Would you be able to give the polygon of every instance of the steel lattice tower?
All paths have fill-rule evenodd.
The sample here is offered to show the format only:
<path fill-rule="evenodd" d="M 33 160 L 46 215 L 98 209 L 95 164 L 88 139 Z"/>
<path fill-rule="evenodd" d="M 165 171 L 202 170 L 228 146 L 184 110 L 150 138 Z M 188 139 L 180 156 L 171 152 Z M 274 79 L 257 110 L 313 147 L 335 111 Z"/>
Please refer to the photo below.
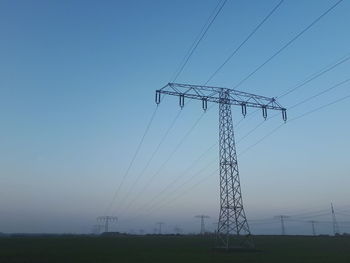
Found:
<path fill-rule="evenodd" d="M 339 226 L 337 221 L 336 218 L 334 208 L 332 202 L 331 205 L 331 209 L 332 217 L 333 229 L 334 235 L 340 234 Z"/>
<path fill-rule="evenodd" d="M 250 235 L 250 232 L 243 205 L 237 159 L 231 110 L 231 105 L 227 102 L 229 99 L 229 93 L 227 92 L 220 93 L 219 112 L 219 158 L 220 172 L 220 210 L 218 226 L 218 237 L 227 249 L 230 243 L 230 238 L 232 234 L 241 235 Z"/>
<path fill-rule="evenodd" d="M 201 223 L 200 234 L 203 235 L 205 234 L 205 224 L 204 220 L 210 218 L 209 216 L 205 215 L 198 215 L 194 217 L 199 218 L 200 218 L 201 222 L 200 220 Z"/>
<path fill-rule="evenodd" d="M 116 222 L 118 221 L 118 218 L 114 216 L 101 216 L 97 218 L 97 221 L 103 222 L 104 224 L 104 228 L 106 229 L 104 229 L 106 233 L 109 232 L 109 223 Z"/>
<path fill-rule="evenodd" d="M 285 225 L 284 220 L 290 217 L 285 215 L 279 215 L 281 216 L 276 216 L 276 218 L 279 218 L 281 223 L 281 235 L 286 235 Z"/>
<path fill-rule="evenodd" d="M 156 91 L 156 103 L 159 104 L 161 100 L 161 94 L 167 95 L 178 96 L 180 108 L 184 107 L 184 98 L 201 100 L 203 109 L 207 111 L 207 102 L 219 103 L 219 156 L 220 178 L 220 209 L 218 226 L 217 231 L 218 242 L 218 247 L 226 249 L 234 248 L 251 247 L 252 245 L 249 239 L 250 233 L 249 227 L 244 210 L 243 205 L 239 175 L 237 158 L 231 109 L 231 105 L 241 106 L 244 117 L 247 112 L 247 107 L 261 108 L 265 119 L 267 118 L 267 110 L 281 110 L 284 121 L 287 120 L 286 109 L 280 106 L 275 99 L 226 88 L 197 85 L 169 83 L 162 88 Z"/>

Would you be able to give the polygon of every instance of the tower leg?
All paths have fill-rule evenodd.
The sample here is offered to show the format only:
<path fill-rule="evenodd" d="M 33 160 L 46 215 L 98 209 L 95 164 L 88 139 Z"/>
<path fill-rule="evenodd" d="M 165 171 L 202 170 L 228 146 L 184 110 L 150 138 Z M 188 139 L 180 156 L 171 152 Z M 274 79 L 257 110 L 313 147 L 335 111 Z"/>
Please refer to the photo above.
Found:
<path fill-rule="evenodd" d="M 227 103 L 229 98 L 229 93 L 223 90 L 220 95 L 219 112 L 219 149 L 220 171 L 220 210 L 217 234 L 218 247 L 226 249 L 243 248 L 251 248 L 253 245 L 249 237 L 250 233 L 249 227 L 244 210 L 243 205 L 238 168 L 233 127 L 232 119 L 231 106 Z"/>

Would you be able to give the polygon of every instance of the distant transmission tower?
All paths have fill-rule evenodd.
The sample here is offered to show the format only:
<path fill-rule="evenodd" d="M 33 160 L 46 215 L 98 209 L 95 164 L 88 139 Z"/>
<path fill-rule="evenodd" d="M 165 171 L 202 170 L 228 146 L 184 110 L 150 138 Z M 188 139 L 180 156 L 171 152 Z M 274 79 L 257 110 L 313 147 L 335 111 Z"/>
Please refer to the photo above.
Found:
<path fill-rule="evenodd" d="M 285 225 L 284 223 L 284 219 L 288 218 L 290 216 L 283 215 L 279 215 L 281 216 L 276 216 L 276 218 L 279 218 L 281 222 L 281 233 L 282 235 L 286 235 Z"/>
<path fill-rule="evenodd" d="M 201 219 L 201 223 L 200 234 L 204 235 L 205 233 L 205 224 L 204 220 L 211 217 L 204 215 L 198 215 L 194 217 L 199 218 Z"/>
<path fill-rule="evenodd" d="M 335 213 L 334 208 L 332 202 L 331 205 L 331 209 L 332 217 L 333 227 L 333 231 L 334 235 L 340 234 L 340 232 L 338 222 L 337 222 Z"/>
<path fill-rule="evenodd" d="M 193 99 L 202 101 L 203 111 L 207 110 L 207 102 L 219 103 L 219 155 L 220 159 L 219 163 L 220 169 L 220 208 L 218 228 L 217 232 L 219 247 L 227 249 L 241 247 L 252 247 L 251 241 L 246 238 L 241 239 L 240 236 L 249 237 L 250 232 L 243 205 L 239 175 L 231 110 L 231 105 L 240 106 L 244 117 L 247 112 L 247 107 L 258 108 L 262 109 L 263 116 L 266 120 L 268 109 L 281 111 L 285 122 L 287 118 L 286 109 L 280 106 L 274 98 L 270 98 L 226 88 L 197 85 L 169 83 L 162 88 L 156 91 L 156 95 L 155 100 L 158 105 L 161 101 L 161 94 L 170 95 L 179 97 L 179 105 L 183 109 L 185 98 Z"/>
<path fill-rule="evenodd" d="M 99 224 L 96 224 L 95 226 L 94 224 L 92 230 L 93 234 L 100 234 L 101 232 L 101 228 L 102 230 L 104 226 Z"/>
<path fill-rule="evenodd" d="M 180 227 L 176 226 L 175 225 L 174 230 L 175 234 L 179 234 L 183 231 L 182 230 Z"/>
<path fill-rule="evenodd" d="M 113 216 L 101 216 L 97 218 L 97 220 L 104 223 L 105 232 L 109 232 L 109 224 L 115 222 L 119 221 L 118 220 L 118 218 Z"/>
<path fill-rule="evenodd" d="M 164 225 L 164 223 L 162 222 L 157 222 L 156 225 L 158 225 L 158 234 L 160 234 L 161 236 L 162 232 L 162 225 Z"/>
<path fill-rule="evenodd" d="M 317 221 L 312 220 L 307 222 L 311 223 L 312 228 L 312 232 L 313 236 L 316 236 L 316 232 L 315 225 L 317 222 Z"/>

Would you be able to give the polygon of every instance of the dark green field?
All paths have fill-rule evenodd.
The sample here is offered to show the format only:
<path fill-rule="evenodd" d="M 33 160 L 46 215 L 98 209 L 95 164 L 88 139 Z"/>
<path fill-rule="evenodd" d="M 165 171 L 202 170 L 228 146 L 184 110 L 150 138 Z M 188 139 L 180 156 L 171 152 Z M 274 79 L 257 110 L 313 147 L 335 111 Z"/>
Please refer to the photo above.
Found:
<path fill-rule="evenodd" d="M 350 237 L 329 237 L 275 236 L 257 236 L 253 238 L 259 251 L 253 252 L 235 252 L 225 253 L 212 250 L 213 239 L 189 236 L 168 236 L 120 237 L 116 238 L 98 237 L 60 236 L 62 237 L 22 237 L 0 238 L 0 263 L 25 262 L 41 263 L 46 262 L 87 262 L 102 263 L 106 262 L 131 263 L 140 263 L 145 262 L 156 263 L 177 262 L 182 263 L 189 262 L 193 263 L 198 262 L 271 262 L 291 262 L 295 263 L 306 262 L 344 262 L 350 263 Z"/>

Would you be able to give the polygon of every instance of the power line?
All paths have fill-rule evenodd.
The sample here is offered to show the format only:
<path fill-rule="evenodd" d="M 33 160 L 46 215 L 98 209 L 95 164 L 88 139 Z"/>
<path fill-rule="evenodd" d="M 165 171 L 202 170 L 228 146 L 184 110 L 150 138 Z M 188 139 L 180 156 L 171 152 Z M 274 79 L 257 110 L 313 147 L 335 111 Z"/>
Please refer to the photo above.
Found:
<path fill-rule="evenodd" d="M 210 19 L 211 15 L 206 23 L 202 29 L 200 35 L 201 35 L 198 40 L 197 38 L 194 43 L 189 50 L 186 55 L 187 57 L 180 68 L 175 76 L 173 81 L 175 81 L 178 77 L 186 65 L 188 61 L 198 46 L 217 17 L 226 3 L 227 1 L 228 0 L 224 0 L 219 2 L 217 6 L 215 7 L 214 12 L 216 11 L 215 15 L 214 16 L 209 23 L 210 24 L 207 23 Z M 110 205 L 109 210 L 113 204 L 114 200 L 115 200 L 120 189 L 123 184 L 126 177 L 134 161 L 135 160 L 142 143 L 141 142 L 128 168 L 126 173 L 125 173 L 119 186 L 118 187 L 116 192 L 113 197 L 113 200 Z M 143 140 L 144 136 L 143 136 L 142 141 L 143 143 Z"/>
<path fill-rule="evenodd" d="M 338 83 L 330 88 L 327 89 L 301 102 L 303 103 L 321 94 L 325 93 L 325 92 L 335 88 L 348 81 L 349 80 L 347 80 L 339 83 Z M 261 122 L 246 134 L 238 140 L 238 143 L 245 139 L 247 137 L 257 129 L 263 124 L 265 123 L 265 120 Z M 179 177 L 178 176 L 175 180 L 161 191 L 160 194 L 155 196 L 156 197 L 152 199 L 151 203 L 157 198 L 159 198 L 159 195 L 160 195 L 166 191 L 169 187 L 170 186 L 177 181 L 178 181 Z M 273 118 L 279 114 L 276 114 L 269 118 L 269 119 Z M 280 128 L 283 124 L 276 129 L 276 130 Z M 297 103 L 300 104 L 302 103 Z M 242 154 L 245 152 L 241 153 Z M 297 104 L 296 106 L 298 106 Z"/>
<path fill-rule="evenodd" d="M 107 206 L 106 211 L 105 215 L 112 207 L 114 202 L 118 195 L 120 190 L 123 185 L 126 178 L 140 150 L 146 136 L 150 128 L 156 114 L 158 107 L 158 105 L 153 112 L 144 132 L 139 143 L 133 156 L 126 171 L 123 176 L 122 179 L 119 184 L 108 207 Z"/>
<path fill-rule="evenodd" d="M 239 154 L 240 156 L 261 142 L 274 133 L 284 125 L 285 124 L 281 124 L 259 140 L 255 143 L 247 148 Z M 335 101 L 322 106 L 316 109 L 309 112 L 302 114 L 305 115 L 310 114 L 310 113 L 323 108 L 329 106 L 333 104 L 341 101 L 349 97 L 350 97 L 350 95 L 345 97 L 344 97 Z M 260 123 L 254 128 L 241 138 L 238 142 L 242 141 L 244 139 L 259 127 L 266 121 L 264 121 Z M 339 83 L 338 83 L 330 88 L 326 89 L 328 91 L 331 89 L 347 82 L 349 80 L 347 80 Z M 319 215 L 310 216 L 306 216 L 306 215 L 302 218 L 320 217 L 318 216 L 327 215 L 325 214 L 317 214 Z M 290 122 L 296 119 L 297 118 L 295 118 L 288 121 Z M 180 187 L 188 183 L 186 181 L 185 183 L 180 186 Z M 278 115 L 276 113 L 276 115 L 275 115 L 269 118 L 272 118 Z M 319 93 L 323 93 L 326 91 L 323 91 Z M 317 95 L 313 95 L 312 98 L 314 97 Z M 156 196 L 157 199 L 160 196 Z M 307 100 L 311 99 L 311 97 L 310 98 Z M 300 118 L 301 116 L 297 117 Z M 178 187 L 177 190 L 179 189 Z M 154 204 L 152 207 L 153 208 Z"/>
<path fill-rule="evenodd" d="M 332 105 L 340 102 L 349 98 L 350 98 L 350 93 L 349 95 L 342 97 L 336 100 L 329 103 L 323 105 L 312 110 L 306 112 L 294 118 L 290 119 L 287 123 L 297 120 L 310 114 L 318 111 L 324 108 L 328 107 Z M 240 155 L 242 155 L 270 136 L 286 124 L 281 124 L 265 135 L 256 142 L 248 147 L 246 149 L 242 151 Z"/>
<path fill-rule="evenodd" d="M 187 138 L 192 132 L 204 116 L 205 114 L 205 112 L 203 112 L 195 122 L 194 124 L 181 139 L 179 142 L 172 151 L 168 157 L 161 165 L 157 171 L 152 175 L 151 179 L 147 181 L 147 182 L 144 186 L 138 193 L 138 195 L 134 198 L 132 202 L 134 203 L 141 195 L 150 185 L 156 177 L 170 160 L 173 156 L 178 150 Z M 125 209 L 129 209 L 130 205 L 129 203 L 129 206 Z M 208 109 L 208 110 L 209 111 L 211 108 Z"/>
<path fill-rule="evenodd" d="M 284 45 L 276 52 L 249 74 L 238 83 L 232 88 L 234 89 L 238 88 L 241 85 L 253 75 L 279 54 L 289 46 L 301 36 L 311 28 L 319 21 L 344 0 L 339 0 L 324 12 L 305 28 L 301 31 Z"/>
<path fill-rule="evenodd" d="M 229 56 L 214 72 L 205 83 L 204 85 L 208 84 L 219 71 L 228 63 L 231 59 L 244 45 L 258 30 L 272 15 L 278 8 L 283 2 L 285 0 L 281 0 L 268 14 L 253 30 L 240 44 Z"/>
<path fill-rule="evenodd" d="M 137 183 L 149 166 L 155 156 L 159 150 L 161 146 L 169 134 L 179 117 L 180 117 L 182 110 L 179 110 L 178 112 L 170 124 L 170 125 L 163 136 L 162 137 L 159 143 L 155 149 L 152 153 L 148 161 L 136 179 L 136 183 Z M 129 203 L 129 207 L 133 202 L 134 200 Z M 131 189 L 130 190 L 131 192 Z"/>
<path fill-rule="evenodd" d="M 259 128 L 260 126 L 266 122 L 266 120 L 264 120 L 258 124 L 252 129 L 238 140 L 237 143 L 239 143 L 249 136 L 249 135 Z"/>
<path fill-rule="evenodd" d="M 180 194 L 175 196 L 174 198 L 169 201 L 161 203 L 159 207 L 158 205 L 158 209 L 162 208 L 164 205 L 168 205 L 173 202 L 177 200 L 179 197 L 183 196 L 187 193 L 191 191 L 195 188 L 202 184 L 205 181 L 210 178 L 214 175 L 220 170 L 218 169 L 217 169 L 205 177 L 195 184 L 181 192 Z M 140 217 L 144 217 L 150 215 L 155 208 L 156 207 L 153 207 L 149 209 L 146 214 L 143 214 L 127 220 L 128 221 L 134 220 L 140 218 Z M 216 158 L 215 162 L 217 160 Z"/>
<path fill-rule="evenodd" d="M 300 84 L 291 89 L 287 90 L 286 92 L 276 98 L 281 98 L 287 95 L 288 95 L 296 90 L 312 81 L 317 78 L 332 70 L 337 67 L 346 62 L 350 59 L 350 55 L 346 57 L 337 62 L 329 67 L 325 68 L 327 69 L 322 70 L 318 73 L 314 74 L 313 75 L 312 77 L 306 80 Z"/>
<path fill-rule="evenodd" d="M 198 40 L 196 39 L 187 53 L 185 57 L 184 61 L 177 72 L 173 80 L 174 83 L 178 77 L 181 73 L 188 62 L 190 58 L 198 46 L 199 44 L 203 39 L 209 29 L 219 14 L 223 8 L 227 1 L 228 0 L 224 0 L 220 2 L 219 2 L 217 6 L 215 7 L 214 12 L 215 14 L 212 18 L 212 14 L 209 18 L 207 22 L 210 20 L 210 22 L 205 24 L 205 25 L 202 29 L 200 35 L 201 35 Z M 221 2 L 221 6 L 220 4 Z M 211 17 L 211 21 L 210 19 Z M 204 32 L 203 30 L 204 28 Z"/>
<path fill-rule="evenodd" d="M 336 5 L 340 3 L 342 1 L 339 1 L 339 2 L 328 10 L 317 19 L 305 29 L 301 32 L 283 47 L 282 48 L 282 49 L 278 51 L 278 53 L 273 56 L 270 60 L 279 53 L 281 52 L 294 41 L 310 28 L 324 16 L 333 9 Z M 304 83 L 304 85 L 312 80 L 316 78 L 329 71 L 340 64 L 345 62 L 344 59 L 343 61 L 334 66 L 326 71 L 325 71 L 309 80 L 308 81 L 308 82 Z M 242 140 L 248 136 L 264 123 L 264 122 L 261 123 L 257 125 L 257 126 L 241 139 Z M 212 77 L 205 83 L 208 83 L 213 76 L 212 74 Z M 235 51 L 236 53 L 240 47 Z M 277 128 L 280 129 L 278 128 L 283 127 L 281 126 Z M 213 74 L 215 75 L 217 72 Z M 281 4 L 281 3 L 282 2 L 278 3 Z M 249 39 L 248 37 L 247 41 Z M 227 62 L 228 61 L 224 62 L 227 63 Z M 265 63 L 266 64 L 268 61 Z M 277 10 L 277 7 L 276 8 Z"/>
<path fill-rule="evenodd" d="M 217 4 L 212 12 L 203 26 L 201 30 L 195 39 L 190 47 L 187 51 L 180 64 L 178 70 L 174 72 L 174 77 L 170 79 L 176 80 L 175 79 L 176 73 L 180 70 L 182 66 L 185 62 L 187 58 L 190 54 L 192 50 L 198 41 L 201 37 L 203 33 L 210 21 L 210 17 L 211 19 L 214 15 L 219 6 L 220 6 L 221 0 L 219 0 Z"/>
<path fill-rule="evenodd" d="M 189 171 L 193 168 L 195 164 L 199 162 L 202 158 L 216 146 L 219 144 L 216 142 L 208 148 L 196 159 L 181 173 L 181 176 L 177 177 L 170 183 L 164 188 L 151 200 L 154 200 L 146 203 L 150 204 L 162 195 L 162 193 L 163 193 L 176 183 L 177 181 L 183 177 L 185 177 Z M 208 167 L 213 163 L 217 161 L 217 157 L 216 159 L 209 163 L 209 165 L 197 172 L 193 175 L 190 177 L 189 177 L 187 181 L 176 188 L 175 187 L 175 191 L 170 192 L 170 195 L 177 192 L 181 187 L 191 181 L 192 179 L 203 171 L 205 171 L 207 167 Z M 164 199 L 161 200 L 164 201 Z"/>
<path fill-rule="evenodd" d="M 147 203 L 149 204 L 155 201 L 156 200 L 164 193 L 176 183 L 182 178 L 186 176 L 188 172 L 195 164 L 196 163 L 203 158 L 205 154 L 211 150 L 216 146 L 217 146 L 217 143 L 216 143 L 211 146 L 193 162 L 190 164 L 191 165 L 180 174 L 182 175 L 177 177 L 166 186 L 155 196 L 151 200 L 151 201 Z"/>
<path fill-rule="evenodd" d="M 214 160 L 210 162 L 203 168 L 195 173 L 184 182 L 180 185 L 178 186 L 169 193 L 168 192 L 168 196 L 170 196 L 178 192 L 182 187 L 186 185 L 190 182 L 196 177 L 201 174 L 209 168 L 212 164 L 218 160 L 218 158 L 215 158 Z M 159 202 L 160 200 L 161 207 L 163 204 L 170 203 L 166 200 L 168 199 L 159 199 L 157 198 L 160 196 L 156 196 L 153 200 L 157 199 Z M 159 207 L 159 204 L 153 202 L 153 203 L 148 209 L 148 210 L 152 210 L 157 207 L 157 204 Z"/>
<path fill-rule="evenodd" d="M 292 215 L 289 215 L 293 218 L 296 217 L 300 217 L 307 216 L 311 214 L 318 214 L 324 212 L 329 212 L 329 209 L 323 209 L 321 210 L 313 211 L 301 213 Z"/>
<path fill-rule="evenodd" d="M 288 108 L 289 110 L 301 105 L 302 104 L 315 98 L 319 96 L 336 88 L 350 81 L 350 78 L 347 79 L 342 81 L 320 92 L 305 99 L 299 102 Z"/>
<path fill-rule="evenodd" d="M 290 89 L 286 90 L 282 95 L 275 97 L 280 99 L 281 98 L 288 95 L 298 89 L 304 86 L 314 80 L 318 78 L 346 62 L 350 59 L 350 55 L 346 55 L 336 61 L 336 62 L 331 64 L 312 74 L 307 78 L 304 80 L 299 84 Z M 249 113 L 236 124 L 236 126 L 240 125 L 242 121 L 248 118 L 248 117 L 252 117 L 255 113 L 259 111 L 258 109 L 254 111 L 250 113 Z M 263 122 L 261 123 L 260 123 L 255 127 L 248 133 L 251 133 L 261 126 L 264 122 Z M 273 118 L 279 114 L 276 114 L 266 120 Z M 315 95 L 316 98 L 319 95 Z M 288 109 L 292 109 L 289 106 Z M 295 104 L 294 106 L 291 107 L 295 107 Z"/>
<path fill-rule="evenodd" d="M 350 77 L 349 79 L 344 80 L 326 89 L 322 90 L 322 91 L 311 96 L 297 103 L 292 106 L 288 107 L 288 110 L 294 109 L 294 108 L 299 106 L 313 99 L 342 85 L 350 81 Z M 262 122 L 255 126 L 255 127 L 242 137 L 240 138 L 239 142 L 243 140 L 256 130 L 266 122 L 266 120 L 263 120 Z M 273 118 L 274 118 L 280 114 L 276 114 L 266 119 L 269 120 Z M 289 121 L 290 122 L 292 119 Z"/>
<path fill-rule="evenodd" d="M 174 80 L 177 72 L 180 71 L 181 67 L 185 62 L 187 58 L 198 41 L 201 37 L 204 31 L 209 23 L 211 18 L 214 16 L 215 12 L 218 8 L 221 2 L 221 0 L 219 0 L 217 4 L 212 12 L 201 29 L 200 32 L 195 39 L 190 47 L 187 51 L 181 62 L 179 66 L 179 69 L 174 72 L 174 77 L 170 78 Z"/>
<path fill-rule="evenodd" d="M 120 203 L 124 203 L 124 202 L 131 193 L 133 187 L 135 187 L 147 169 L 157 153 L 170 132 L 178 119 L 182 111 L 180 109 L 177 114 L 172 121 L 170 125 L 161 139 L 159 143 L 155 149 L 152 153 L 146 164 L 136 178 L 134 182 L 129 189 L 123 200 L 125 200 L 124 201 Z"/>
<path fill-rule="evenodd" d="M 213 14 L 216 10 L 216 12 L 214 16 L 209 23 L 210 24 L 207 23 L 212 15 L 208 18 L 208 20 L 202 29 L 200 35 L 201 35 L 198 40 L 197 38 L 187 53 L 185 57 L 187 56 L 187 57 L 180 68 L 175 76 L 173 81 L 175 81 L 178 77 L 186 65 L 188 61 L 196 49 L 215 20 L 221 11 L 225 4 L 226 4 L 227 0 L 224 0 L 219 2 L 217 6 L 215 8 Z M 121 183 L 118 188 L 117 192 L 118 192 L 122 185 L 134 161 L 139 150 L 139 147 L 137 151 L 137 152 L 132 160 L 131 164 L 127 170 L 127 171 L 123 178 Z M 117 197 L 117 194 L 115 194 L 112 203 L 113 203 L 115 198 Z M 137 179 L 138 182 L 140 176 Z M 112 205 L 111 203 L 110 208 Z"/>
<path fill-rule="evenodd" d="M 349 95 L 342 97 L 329 103 L 323 105 L 314 109 L 304 113 L 288 121 L 289 122 L 299 119 L 310 114 L 320 110 L 324 108 L 328 107 L 332 105 L 340 102 L 349 98 L 350 98 L 350 93 Z"/>

